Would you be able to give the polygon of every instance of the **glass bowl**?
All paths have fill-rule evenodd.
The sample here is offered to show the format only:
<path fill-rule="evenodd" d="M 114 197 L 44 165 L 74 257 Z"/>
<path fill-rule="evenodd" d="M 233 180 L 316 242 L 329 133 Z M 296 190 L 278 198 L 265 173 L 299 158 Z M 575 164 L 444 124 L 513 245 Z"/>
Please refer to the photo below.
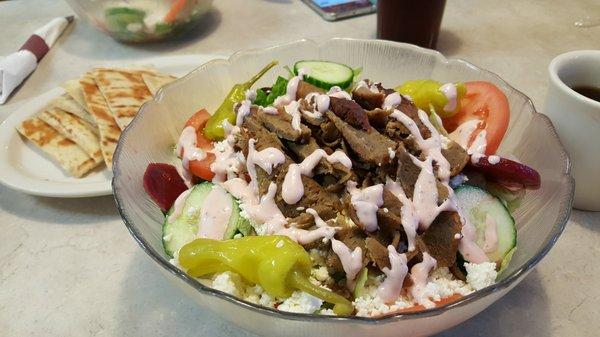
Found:
<path fill-rule="evenodd" d="M 212 5 L 212 0 L 66 0 L 72 9 L 82 18 L 99 30 L 106 33 L 117 40 L 130 43 L 140 43 L 164 40 L 176 36 L 197 24 L 210 9 Z"/>
<path fill-rule="evenodd" d="M 569 217 L 574 187 L 568 158 L 549 119 L 536 111 L 530 99 L 512 87 L 498 76 L 462 60 L 444 58 L 440 53 L 407 44 L 377 40 L 333 39 L 318 42 L 303 40 L 270 48 L 238 52 L 226 60 L 214 60 L 201 66 L 183 78 L 164 87 L 153 101 L 146 103 L 121 137 L 115 155 L 113 189 L 120 214 L 133 237 L 167 277 L 201 305 L 219 314 L 222 318 L 259 335 L 274 336 L 413 336 L 430 335 L 465 321 L 493 303 L 517 285 L 548 252 L 560 235 Z M 228 294 L 207 287 L 169 263 L 162 246 L 161 227 L 164 217 L 160 210 L 147 196 L 142 185 L 142 177 L 147 165 L 152 162 L 176 163 L 172 149 L 187 118 L 202 106 L 213 112 L 234 83 L 244 82 L 266 64 L 274 59 L 280 61 L 279 73 L 284 74 L 283 65 L 292 65 L 296 60 L 305 59 L 333 60 L 364 69 L 360 77 L 381 80 L 386 87 L 393 87 L 406 80 L 421 78 L 433 78 L 441 82 L 483 80 L 495 83 L 508 96 L 511 112 L 509 129 L 499 150 L 500 154 L 511 155 L 532 166 L 541 174 L 542 182 L 541 188 L 527 193 L 522 205 L 514 214 L 518 229 L 518 246 L 510 265 L 498 278 L 497 283 L 460 299 L 454 303 L 416 313 L 390 314 L 376 318 L 336 317 L 282 312 L 246 302 Z M 274 81 L 279 71 L 272 71 L 254 86 L 266 86 Z"/>

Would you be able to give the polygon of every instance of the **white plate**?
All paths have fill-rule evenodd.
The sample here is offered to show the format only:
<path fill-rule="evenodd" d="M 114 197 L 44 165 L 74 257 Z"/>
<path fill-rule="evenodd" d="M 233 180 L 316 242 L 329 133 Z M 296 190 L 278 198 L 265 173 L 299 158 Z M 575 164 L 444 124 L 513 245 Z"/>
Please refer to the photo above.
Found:
<path fill-rule="evenodd" d="M 49 101 L 65 92 L 62 88 L 58 87 L 31 99 L 0 124 L 0 183 L 16 190 L 35 195 L 54 197 L 86 197 L 112 194 L 111 182 L 112 174 L 105 166 L 89 173 L 84 178 L 75 178 L 61 168 L 57 163 L 19 135 L 15 128 L 23 121 L 38 113 Z M 115 63 L 100 64 L 97 66 L 120 67 L 130 67 L 152 65 L 159 71 L 181 77 L 209 60 L 224 57 L 216 55 L 184 55 L 155 58 L 142 61 L 122 61 Z"/>

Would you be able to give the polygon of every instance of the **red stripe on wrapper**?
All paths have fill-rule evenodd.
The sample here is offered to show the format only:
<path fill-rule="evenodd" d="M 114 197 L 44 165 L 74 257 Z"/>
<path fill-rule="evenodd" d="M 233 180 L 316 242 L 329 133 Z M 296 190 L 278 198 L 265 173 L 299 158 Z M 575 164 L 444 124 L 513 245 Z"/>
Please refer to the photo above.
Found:
<path fill-rule="evenodd" d="M 36 57 L 38 62 L 42 59 L 49 50 L 49 48 L 45 41 L 39 36 L 34 34 L 29 38 L 19 50 L 27 50 L 33 53 Z"/>

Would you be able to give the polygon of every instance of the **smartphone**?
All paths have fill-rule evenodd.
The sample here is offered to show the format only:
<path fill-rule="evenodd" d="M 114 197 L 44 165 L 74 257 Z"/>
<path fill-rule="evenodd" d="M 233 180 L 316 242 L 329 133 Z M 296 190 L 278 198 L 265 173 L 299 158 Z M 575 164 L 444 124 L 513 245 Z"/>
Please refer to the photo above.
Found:
<path fill-rule="evenodd" d="M 301 0 L 305 3 L 319 14 L 323 18 L 328 21 L 334 21 L 347 18 L 376 12 L 376 0 Z"/>

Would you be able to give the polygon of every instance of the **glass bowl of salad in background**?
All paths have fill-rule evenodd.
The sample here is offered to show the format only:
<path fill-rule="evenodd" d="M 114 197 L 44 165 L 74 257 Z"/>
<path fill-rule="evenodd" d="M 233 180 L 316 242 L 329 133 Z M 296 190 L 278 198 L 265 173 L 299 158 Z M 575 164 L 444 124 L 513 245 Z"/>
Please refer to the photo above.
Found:
<path fill-rule="evenodd" d="M 178 35 L 197 24 L 210 9 L 212 5 L 212 0 L 66 0 L 71 8 L 82 18 L 98 29 L 119 41 L 131 43 L 139 43 L 159 41 Z"/>

